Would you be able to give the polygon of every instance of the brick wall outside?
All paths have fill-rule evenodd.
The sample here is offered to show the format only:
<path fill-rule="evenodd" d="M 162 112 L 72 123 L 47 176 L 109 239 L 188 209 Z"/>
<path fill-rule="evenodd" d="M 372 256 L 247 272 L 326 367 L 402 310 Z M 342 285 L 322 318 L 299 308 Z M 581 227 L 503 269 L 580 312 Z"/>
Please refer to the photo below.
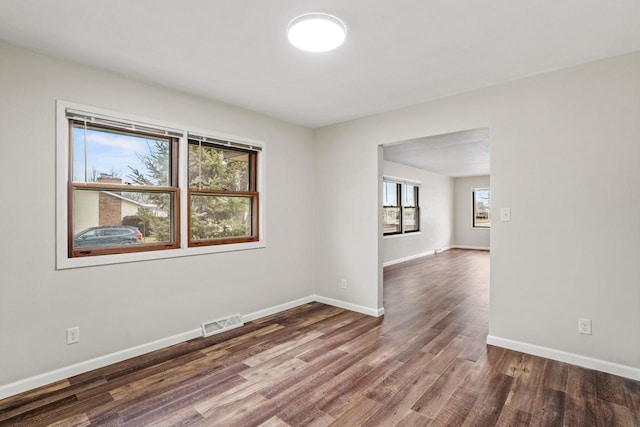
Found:
<path fill-rule="evenodd" d="M 119 198 L 103 192 L 99 192 L 99 226 L 116 226 L 122 224 L 122 200 Z M 123 179 L 102 175 L 97 180 L 98 182 L 111 183 L 116 183 L 121 184 Z M 112 192 L 116 195 L 120 193 Z"/>

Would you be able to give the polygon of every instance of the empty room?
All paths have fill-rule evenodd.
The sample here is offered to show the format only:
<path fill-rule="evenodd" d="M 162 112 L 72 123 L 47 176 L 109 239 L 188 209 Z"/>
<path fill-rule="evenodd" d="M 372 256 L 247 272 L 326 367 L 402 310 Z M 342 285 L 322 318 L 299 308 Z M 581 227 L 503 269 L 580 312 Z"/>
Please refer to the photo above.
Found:
<path fill-rule="evenodd" d="M 640 24 L 638 0 L 496 1 L 203 1 L 77 1 L 0 0 L 0 114 L 3 211 L 0 233 L 0 426 L 217 426 L 640 426 Z"/>

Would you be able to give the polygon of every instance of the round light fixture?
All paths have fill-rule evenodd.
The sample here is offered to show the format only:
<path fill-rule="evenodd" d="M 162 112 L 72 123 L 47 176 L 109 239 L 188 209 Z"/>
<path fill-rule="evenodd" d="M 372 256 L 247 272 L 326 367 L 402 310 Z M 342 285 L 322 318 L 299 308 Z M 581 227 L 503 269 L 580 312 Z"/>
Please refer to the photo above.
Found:
<path fill-rule="evenodd" d="M 290 21 L 287 31 L 290 43 L 299 49 L 311 52 L 323 52 L 332 50 L 338 47 L 344 42 L 346 35 L 346 26 L 340 19 L 332 15 L 324 13 L 308 13 L 299 16 Z"/>

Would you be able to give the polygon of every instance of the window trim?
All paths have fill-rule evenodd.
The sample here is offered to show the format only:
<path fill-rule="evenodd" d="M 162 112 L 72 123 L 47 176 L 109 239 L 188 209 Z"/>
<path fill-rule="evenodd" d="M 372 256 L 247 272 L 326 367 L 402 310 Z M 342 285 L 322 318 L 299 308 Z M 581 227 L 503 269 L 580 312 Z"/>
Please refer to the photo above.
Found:
<path fill-rule="evenodd" d="M 383 222 L 383 239 L 401 237 L 420 234 L 422 229 L 421 218 L 421 182 L 409 179 L 389 176 L 384 175 L 382 180 L 383 184 L 382 192 L 382 211 L 384 215 L 384 208 L 389 207 L 400 207 L 400 231 L 385 233 L 384 230 L 384 219 Z M 417 188 L 417 201 L 416 206 L 407 206 L 405 207 L 415 208 L 417 213 L 418 229 L 414 230 L 405 231 L 404 226 L 404 210 L 406 203 L 405 191 L 408 184 Z M 384 206 L 384 184 L 387 182 L 394 183 L 399 186 L 399 190 L 400 206 Z"/>
<path fill-rule="evenodd" d="M 56 107 L 56 220 L 56 270 L 162 259 L 265 248 L 267 244 L 267 238 L 265 218 L 267 193 L 265 188 L 266 172 L 267 144 L 263 141 L 166 122 L 61 100 L 56 100 Z M 175 248 L 160 250 L 108 254 L 96 256 L 69 257 L 69 234 L 71 229 L 68 222 L 69 214 L 69 170 L 72 166 L 70 162 L 69 123 L 67 116 L 68 110 L 78 113 L 90 114 L 107 120 L 111 119 L 121 122 L 128 122 L 142 127 L 146 125 L 170 130 L 178 140 L 177 145 L 178 176 L 177 203 L 180 214 L 176 219 L 179 231 L 179 245 Z M 233 243 L 230 244 L 188 247 L 188 171 L 187 167 L 188 151 L 188 137 L 191 133 L 222 141 L 232 141 L 258 149 L 259 153 L 256 160 L 256 184 L 259 191 L 258 208 L 256 217 L 259 227 L 259 237 L 257 241 Z"/>
<path fill-rule="evenodd" d="M 488 190 L 491 195 L 491 188 L 487 186 L 488 187 L 472 187 L 471 192 L 471 228 L 474 230 L 490 230 L 492 225 L 484 226 L 478 226 L 475 224 L 476 208 L 476 203 L 475 201 L 476 197 L 475 195 L 476 191 L 481 191 Z M 489 207 L 489 212 L 491 212 L 491 204 Z"/>

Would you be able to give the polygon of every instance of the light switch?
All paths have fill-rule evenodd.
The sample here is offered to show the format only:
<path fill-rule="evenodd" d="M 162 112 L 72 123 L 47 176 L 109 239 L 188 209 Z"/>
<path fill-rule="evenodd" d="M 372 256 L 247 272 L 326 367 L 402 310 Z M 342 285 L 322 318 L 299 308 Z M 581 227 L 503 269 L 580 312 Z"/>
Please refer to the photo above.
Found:
<path fill-rule="evenodd" d="M 501 208 L 501 215 L 500 217 L 501 221 L 511 221 L 511 208 Z"/>

